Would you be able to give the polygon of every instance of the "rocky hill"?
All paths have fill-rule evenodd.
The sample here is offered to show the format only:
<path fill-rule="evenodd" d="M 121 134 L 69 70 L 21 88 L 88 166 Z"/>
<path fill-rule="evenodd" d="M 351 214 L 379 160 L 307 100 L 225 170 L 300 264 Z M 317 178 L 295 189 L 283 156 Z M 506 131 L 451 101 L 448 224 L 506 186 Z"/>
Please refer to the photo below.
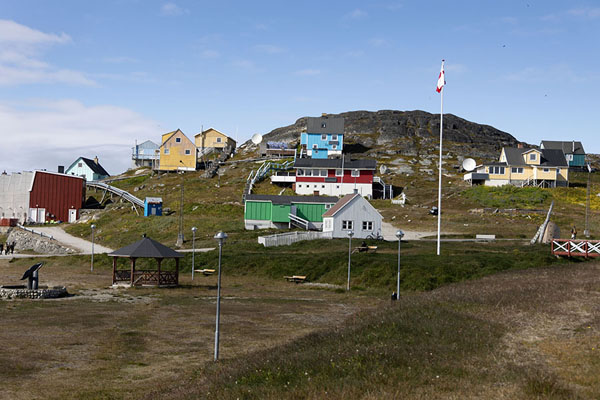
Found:
<path fill-rule="evenodd" d="M 362 153 L 366 156 L 378 158 L 383 155 L 428 158 L 432 156 L 438 151 L 439 131 L 439 115 L 417 110 L 413 111 L 380 110 L 375 112 L 363 111 L 355 111 L 328 115 L 343 117 L 345 121 L 345 152 Z M 471 122 L 451 114 L 444 114 L 444 154 L 450 158 L 461 159 L 465 157 L 488 160 L 497 158 L 500 150 L 503 146 L 517 146 L 518 140 L 511 135 L 487 125 Z M 264 141 L 275 141 L 293 143 L 299 142 L 300 133 L 306 129 L 307 117 L 302 117 L 291 125 L 275 129 L 264 135 Z"/>

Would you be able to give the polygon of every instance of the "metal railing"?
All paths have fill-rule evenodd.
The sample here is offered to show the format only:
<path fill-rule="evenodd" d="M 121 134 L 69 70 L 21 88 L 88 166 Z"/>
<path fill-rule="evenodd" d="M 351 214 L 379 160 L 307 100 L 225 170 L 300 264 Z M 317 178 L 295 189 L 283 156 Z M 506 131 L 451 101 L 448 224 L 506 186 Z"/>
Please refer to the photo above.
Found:
<path fill-rule="evenodd" d="M 289 215 L 290 223 L 290 224 L 306 230 L 310 229 L 309 228 L 310 222 L 307 220 L 290 213 Z"/>
<path fill-rule="evenodd" d="M 90 181 L 85 183 L 86 185 L 92 187 L 105 190 L 115 194 L 137 206 L 144 207 L 144 201 L 123 190 L 105 183 L 97 181 Z"/>
<path fill-rule="evenodd" d="M 273 247 L 285 245 L 290 245 L 297 242 L 307 240 L 332 239 L 333 232 L 326 232 L 311 231 L 307 232 L 290 232 L 265 236 L 258 236 L 258 243 L 262 244 L 266 247 Z"/>
<path fill-rule="evenodd" d="M 51 235 L 49 235 L 43 232 L 34 230 L 35 229 L 28 228 L 20 224 L 17 224 L 17 227 L 26 231 L 33 234 L 39 235 L 39 236 L 48 238 L 52 240 L 54 240 L 53 236 Z"/>
<path fill-rule="evenodd" d="M 587 240 L 565 239 L 554 239 L 552 242 L 552 254 L 559 256 L 567 256 L 593 257 L 600 257 L 600 240 Z"/>

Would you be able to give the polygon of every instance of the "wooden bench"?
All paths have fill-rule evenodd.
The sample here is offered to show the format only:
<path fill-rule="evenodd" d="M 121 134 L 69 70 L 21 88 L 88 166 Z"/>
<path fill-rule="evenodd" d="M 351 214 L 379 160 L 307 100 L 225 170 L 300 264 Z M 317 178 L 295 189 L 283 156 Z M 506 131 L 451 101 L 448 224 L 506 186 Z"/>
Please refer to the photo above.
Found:
<path fill-rule="evenodd" d="M 360 246 L 353 249 L 352 253 L 361 252 L 367 252 L 371 251 L 372 252 L 376 252 L 377 248 L 377 246 Z"/>
<path fill-rule="evenodd" d="M 306 276 L 301 276 L 296 275 L 292 276 L 284 276 L 285 279 L 289 282 L 299 283 L 303 283 L 306 282 L 307 278 Z"/>
<path fill-rule="evenodd" d="M 375 252 L 376 252 L 377 248 L 377 246 L 368 246 L 368 251 Z"/>
<path fill-rule="evenodd" d="M 206 276 L 208 276 L 213 274 L 217 271 L 214 269 L 197 269 L 193 271 L 204 274 Z"/>

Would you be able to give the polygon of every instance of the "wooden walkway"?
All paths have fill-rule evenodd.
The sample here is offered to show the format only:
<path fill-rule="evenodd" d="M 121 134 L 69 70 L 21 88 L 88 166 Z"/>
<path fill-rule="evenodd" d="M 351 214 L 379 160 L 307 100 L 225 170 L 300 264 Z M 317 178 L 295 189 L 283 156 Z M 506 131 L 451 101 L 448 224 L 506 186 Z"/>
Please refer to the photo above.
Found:
<path fill-rule="evenodd" d="M 556 239 L 552 241 L 552 254 L 557 256 L 580 257 L 596 257 L 600 256 L 600 240 L 588 240 L 566 239 Z"/>

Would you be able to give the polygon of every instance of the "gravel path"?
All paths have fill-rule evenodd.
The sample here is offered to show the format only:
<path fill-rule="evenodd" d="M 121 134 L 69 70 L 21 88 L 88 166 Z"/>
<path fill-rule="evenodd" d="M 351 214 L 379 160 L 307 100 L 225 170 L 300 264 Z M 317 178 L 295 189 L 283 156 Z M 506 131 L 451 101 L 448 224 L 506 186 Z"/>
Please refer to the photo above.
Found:
<path fill-rule="evenodd" d="M 403 230 L 404 234 L 403 240 L 419 240 L 424 237 L 433 236 L 437 236 L 437 231 L 411 231 Z M 397 241 L 395 234 L 398 229 L 389 223 L 385 222 L 382 222 L 382 235 L 386 241 Z M 449 234 L 446 232 L 442 232 L 442 234 Z"/>
<path fill-rule="evenodd" d="M 60 227 L 36 227 L 35 230 L 40 231 L 49 235 L 52 235 L 56 241 L 83 254 L 91 254 L 92 246 L 91 241 L 78 238 L 67 233 Z M 95 243 L 94 246 L 94 253 L 98 254 L 103 253 L 109 253 L 114 250 Z"/>

